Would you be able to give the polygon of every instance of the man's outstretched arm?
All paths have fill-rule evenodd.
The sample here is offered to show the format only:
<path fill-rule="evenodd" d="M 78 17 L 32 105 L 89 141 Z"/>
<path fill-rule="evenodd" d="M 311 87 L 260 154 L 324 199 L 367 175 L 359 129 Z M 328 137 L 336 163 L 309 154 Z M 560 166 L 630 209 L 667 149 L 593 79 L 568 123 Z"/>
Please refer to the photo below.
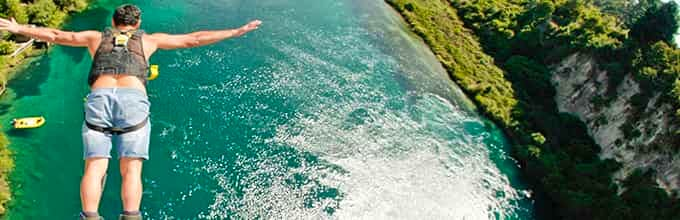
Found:
<path fill-rule="evenodd" d="M 257 29 L 262 22 L 258 20 L 256 20 L 236 29 L 232 29 L 208 31 L 200 31 L 187 34 L 173 35 L 161 33 L 157 33 L 149 35 L 151 41 L 155 44 L 157 49 L 173 49 L 197 47 L 215 43 L 233 37 L 238 37 L 244 34 Z"/>
<path fill-rule="evenodd" d="M 48 28 L 31 27 L 19 24 L 13 19 L 6 19 L 0 18 L 0 30 L 5 30 L 15 34 L 18 34 L 41 40 L 48 42 L 69 46 L 80 47 L 87 47 L 94 43 L 95 40 L 101 35 L 98 31 L 71 32 Z"/>

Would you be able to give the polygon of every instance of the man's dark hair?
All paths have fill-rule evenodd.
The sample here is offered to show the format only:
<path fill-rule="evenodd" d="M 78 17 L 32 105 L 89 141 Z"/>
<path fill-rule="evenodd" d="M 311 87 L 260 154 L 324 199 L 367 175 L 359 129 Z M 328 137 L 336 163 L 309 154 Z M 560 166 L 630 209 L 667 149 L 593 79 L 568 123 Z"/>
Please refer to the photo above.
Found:
<path fill-rule="evenodd" d="M 130 4 L 126 4 L 118 7 L 115 11 L 113 17 L 114 22 L 116 26 L 132 25 L 136 25 L 139 21 L 141 16 L 141 11 L 137 6 Z"/>

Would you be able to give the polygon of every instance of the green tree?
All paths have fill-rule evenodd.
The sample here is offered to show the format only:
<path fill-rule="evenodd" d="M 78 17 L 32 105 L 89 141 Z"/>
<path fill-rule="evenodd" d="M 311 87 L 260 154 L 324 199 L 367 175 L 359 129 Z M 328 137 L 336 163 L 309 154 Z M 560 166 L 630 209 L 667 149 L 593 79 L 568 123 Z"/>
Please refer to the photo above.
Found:
<path fill-rule="evenodd" d="M 519 28 L 518 17 L 525 13 L 527 0 L 470 0 L 468 1 L 452 1 L 452 4 L 458 9 L 458 13 L 468 26 L 477 32 L 484 41 L 483 47 L 489 53 L 494 56 L 504 59 L 510 56 L 511 50 L 511 45 L 509 41 L 516 36 Z"/>
<path fill-rule="evenodd" d="M 29 5 L 28 10 L 29 15 L 30 23 L 35 24 L 41 26 L 56 27 L 62 24 L 66 17 L 66 13 L 58 9 L 57 5 L 51 0 L 36 0 L 33 4 Z"/>
<path fill-rule="evenodd" d="M 678 5 L 673 1 L 657 6 L 653 6 L 645 11 L 643 16 L 633 24 L 630 35 L 638 42 L 645 45 L 659 41 L 664 41 L 668 43 L 673 42 L 674 35 L 677 31 L 679 26 L 678 21 Z"/>
<path fill-rule="evenodd" d="M 673 89 L 675 79 L 680 76 L 680 50 L 677 49 L 663 41 L 659 41 L 649 47 L 646 47 L 638 49 L 632 61 L 632 63 L 634 70 L 642 88 L 643 89 L 648 92 L 657 91 L 661 91 L 665 93 Z"/>
<path fill-rule="evenodd" d="M 608 47 L 611 48 L 616 48 L 622 45 L 623 40 L 626 36 L 626 31 L 621 26 L 616 17 L 603 13 L 600 9 L 593 5 L 579 0 L 573 0 L 567 2 L 561 6 L 558 6 L 556 10 L 556 20 L 559 25 L 559 36 L 570 39 L 570 43 L 577 48 L 591 48 L 595 49 Z"/>
<path fill-rule="evenodd" d="M 658 7 L 663 3 L 659 0 L 638 0 L 634 1 L 628 0 L 594 0 L 593 3 L 597 6 L 602 9 L 603 12 L 617 16 L 621 21 L 623 21 L 626 27 L 632 27 L 634 23 L 644 15 L 648 9 Z"/>
<path fill-rule="evenodd" d="M 28 22 L 28 15 L 27 15 L 25 7 L 21 4 L 20 0 L 5 0 L 3 3 L 2 11 L 5 16 L 14 18 L 19 23 L 24 24 Z"/>
<path fill-rule="evenodd" d="M 0 55 L 6 55 L 11 54 L 14 50 L 15 48 L 15 44 L 12 42 L 8 41 L 0 40 Z"/>
<path fill-rule="evenodd" d="M 54 0 L 54 1 L 62 10 L 67 11 L 78 11 L 82 10 L 87 7 L 87 1 L 85 0 Z"/>
<path fill-rule="evenodd" d="M 520 44 L 521 49 L 517 49 L 514 51 L 527 51 L 520 54 L 529 56 L 542 48 L 546 46 L 546 41 L 554 31 L 554 27 L 552 23 L 552 17 L 555 10 L 555 4 L 549 0 L 545 0 L 541 1 L 537 1 L 534 6 L 531 7 L 527 10 L 518 18 L 518 22 L 521 27 L 514 41 Z"/>
<path fill-rule="evenodd" d="M 527 93 L 523 96 L 528 96 L 541 97 L 541 99 L 549 99 L 554 95 L 550 92 L 552 88 L 549 77 L 547 68 L 543 65 L 523 56 L 511 56 L 503 66 L 507 73 L 509 80 L 518 87 L 521 87 L 523 92 Z"/>

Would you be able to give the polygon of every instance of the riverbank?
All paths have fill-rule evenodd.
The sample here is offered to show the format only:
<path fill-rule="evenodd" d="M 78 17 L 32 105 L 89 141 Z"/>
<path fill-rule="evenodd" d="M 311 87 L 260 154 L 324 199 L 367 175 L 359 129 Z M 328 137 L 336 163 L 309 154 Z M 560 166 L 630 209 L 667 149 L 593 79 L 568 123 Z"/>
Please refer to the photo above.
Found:
<path fill-rule="evenodd" d="M 11 199 L 11 190 L 8 178 L 14 167 L 13 151 L 9 147 L 10 143 L 5 133 L 0 132 L 0 215 L 5 214 L 7 204 Z M 31 48 L 17 56 L 12 58 L 7 62 L 2 64 L 8 66 L 2 66 L 0 69 L 0 80 L 2 88 L 2 94 L 3 96 L 7 88 L 7 82 L 15 76 L 17 72 L 21 72 L 25 68 L 33 61 L 35 57 L 39 56 L 43 50 L 34 50 Z"/>
<path fill-rule="evenodd" d="M 22 24 L 34 24 L 39 26 L 56 27 L 60 27 L 66 20 L 69 13 L 76 13 L 85 9 L 88 4 L 88 0 L 64 1 L 42 0 L 37 0 L 30 3 L 23 3 L 17 0 L 8 0 L 3 2 L 0 13 L 8 17 L 12 17 Z M 0 37 L 0 87 L 2 92 L 0 95 L 4 95 L 8 82 L 32 62 L 34 58 L 40 56 L 47 49 L 38 49 L 33 45 L 15 54 L 16 50 L 18 50 L 17 41 L 24 41 L 23 37 L 14 35 L 7 33 L 3 33 Z M 5 133 L 0 132 L 0 217 L 7 213 L 6 207 L 8 203 L 12 198 L 12 192 L 9 177 L 15 165 L 12 151 L 9 147 L 10 143 Z"/>
<path fill-rule="evenodd" d="M 627 191 L 620 195 L 619 186 L 612 182 L 612 176 L 622 165 L 613 160 L 599 158 L 600 147 L 594 142 L 583 122 L 573 116 L 559 112 L 554 101 L 555 89 L 551 86 L 549 65 L 562 59 L 570 53 L 595 51 L 599 48 L 615 48 L 620 45 L 623 31 L 611 16 L 603 14 L 595 6 L 584 3 L 574 11 L 562 5 L 549 5 L 553 9 L 560 7 L 579 16 L 563 17 L 555 12 L 561 23 L 549 22 L 534 14 L 537 21 L 531 21 L 535 26 L 516 28 L 509 25 L 518 23 L 512 15 L 520 16 L 522 7 L 501 1 L 488 5 L 477 2 L 406 0 L 385 0 L 400 13 L 411 26 L 412 30 L 423 38 L 446 68 L 452 78 L 480 107 L 482 112 L 500 125 L 513 142 L 513 156 L 520 163 L 525 180 L 535 189 L 545 193 L 548 198 L 544 208 L 538 207 L 537 212 L 547 214 L 546 218 L 557 219 L 589 218 L 596 219 L 665 219 L 675 215 L 678 209 L 673 207 L 674 202 L 648 178 L 648 174 L 635 175 L 623 181 Z M 588 17 L 595 26 L 583 25 L 579 17 Z M 507 11 L 507 15 L 488 15 L 495 10 Z M 569 28 L 561 28 L 560 24 L 566 27 L 577 27 L 584 30 L 568 32 Z M 523 30 L 521 37 L 513 38 L 515 29 Z M 555 211 L 546 210 L 552 206 Z M 661 210 L 654 213 L 648 210 Z"/>
<path fill-rule="evenodd" d="M 519 119 L 521 114 L 523 114 L 511 82 L 505 78 L 503 70 L 495 65 L 492 57 L 484 53 L 480 44 L 471 31 L 465 28 L 463 22 L 459 20 L 456 10 L 441 1 L 413 0 L 386 0 L 406 21 L 411 27 L 412 31 L 421 37 L 430 48 L 455 82 L 459 85 L 467 96 L 475 102 L 482 114 L 489 118 L 500 126 L 508 137 L 512 145 L 513 157 L 517 158 L 518 152 L 524 158 L 532 156 L 537 158 L 541 151 L 537 146 L 545 143 L 545 138 L 540 132 L 532 132 L 522 126 Z M 544 198 L 541 188 L 535 182 L 531 182 L 535 191 L 533 199 L 537 200 L 536 216 L 549 218 L 553 216 L 548 209 L 551 205 Z M 526 160 L 520 160 L 521 168 L 526 168 Z M 522 175 L 527 175 L 525 169 Z M 521 142 L 529 145 L 522 145 Z"/>
<path fill-rule="evenodd" d="M 457 19 L 456 11 L 447 5 L 439 2 L 388 0 L 386 2 L 394 7 L 412 27 L 412 30 L 426 42 L 449 73 L 452 78 L 482 110 L 486 115 L 505 127 L 510 127 L 517 124 L 513 117 L 512 112 L 517 104 L 511 84 L 504 78 L 502 70 L 495 66 L 491 57 L 483 53 L 480 45 L 469 31 L 465 30 L 461 21 Z"/>

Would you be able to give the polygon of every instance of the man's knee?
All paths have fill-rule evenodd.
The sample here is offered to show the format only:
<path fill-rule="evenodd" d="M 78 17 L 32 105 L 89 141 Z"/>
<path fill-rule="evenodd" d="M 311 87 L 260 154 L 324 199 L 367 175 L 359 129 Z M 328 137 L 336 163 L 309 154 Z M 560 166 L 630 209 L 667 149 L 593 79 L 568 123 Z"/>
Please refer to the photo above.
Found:
<path fill-rule="evenodd" d="M 120 161 L 120 168 L 121 176 L 124 178 L 137 177 L 141 177 L 143 159 L 137 158 L 122 158 Z"/>
<path fill-rule="evenodd" d="M 84 176 L 95 177 L 103 177 L 106 173 L 106 171 L 108 167 L 108 158 L 90 158 L 86 160 L 85 165 L 85 169 Z"/>

